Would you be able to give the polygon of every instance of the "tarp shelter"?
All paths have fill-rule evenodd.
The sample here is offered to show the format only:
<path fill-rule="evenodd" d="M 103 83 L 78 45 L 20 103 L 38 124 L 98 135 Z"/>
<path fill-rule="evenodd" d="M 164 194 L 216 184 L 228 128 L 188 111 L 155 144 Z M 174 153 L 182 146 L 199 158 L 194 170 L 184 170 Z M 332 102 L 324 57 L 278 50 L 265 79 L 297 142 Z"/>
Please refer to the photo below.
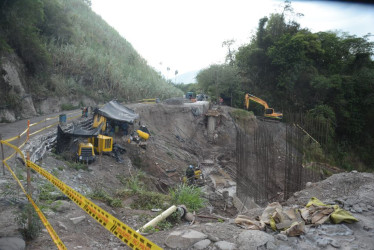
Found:
<path fill-rule="evenodd" d="M 75 125 L 73 125 L 73 128 L 65 131 L 59 126 L 58 125 L 57 138 L 56 152 L 61 153 L 67 150 L 69 151 L 76 152 L 76 145 L 74 145 L 74 140 L 78 138 L 84 138 L 97 137 L 99 134 L 102 125 L 96 128 L 92 129 L 86 129 L 86 128 Z"/>
<path fill-rule="evenodd" d="M 115 120 L 121 122 L 126 122 L 132 124 L 137 119 L 139 119 L 139 115 L 133 110 L 122 105 L 116 101 L 110 101 L 110 102 L 106 104 L 101 108 L 96 111 L 96 113 L 107 118 L 108 119 Z"/>

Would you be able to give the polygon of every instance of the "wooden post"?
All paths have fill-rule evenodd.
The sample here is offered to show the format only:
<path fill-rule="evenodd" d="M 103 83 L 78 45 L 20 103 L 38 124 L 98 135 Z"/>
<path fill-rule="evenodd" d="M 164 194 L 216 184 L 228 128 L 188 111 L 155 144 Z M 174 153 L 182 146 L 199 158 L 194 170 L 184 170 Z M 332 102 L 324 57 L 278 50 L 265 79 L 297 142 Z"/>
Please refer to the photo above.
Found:
<path fill-rule="evenodd" d="M 1 146 L 2 156 L 2 165 L 3 175 L 5 175 L 5 171 L 4 158 L 5 160 L 4 153 L 3 144 L 0 142 Z M 2 136 L 0 133 L 0 141 L 2 140 Z"/>
<path fill-rule="evenodd" d="M 19 131 L 18 138 L 18 149 L 21 144 L 21 134 Z M 18 153 L 19 152 L 15 151 L 15 157 L 14 158 L 16 159 L 18 155 Z"/>
<path fill-rule="evenodd" d="M 100 169 L 102 169 L 102 153 L 101 151 L 99 155 L 100 163 Z"/>
<path fill-rule="evenodd" d="M 31 180 L 31 171 L 26 162 L 25 164 L 27 172 L 27 192 L 30 197 L 31 197 L 32 193 Z M 32 218 L 32 213 L 31 208 L 28 212 L 28 230 L 31 230 Z M 30 160 L 30 153 L 31 152 L 27 151 L 27 160 Z"/>
<path fill-rule="evenodd" d="M 27 126 L 28 124 L 27 131 L 27 137 L 26 141 L 30 140 L 29 139 L 30 125 L 30 120 L 28 120 Z"/>

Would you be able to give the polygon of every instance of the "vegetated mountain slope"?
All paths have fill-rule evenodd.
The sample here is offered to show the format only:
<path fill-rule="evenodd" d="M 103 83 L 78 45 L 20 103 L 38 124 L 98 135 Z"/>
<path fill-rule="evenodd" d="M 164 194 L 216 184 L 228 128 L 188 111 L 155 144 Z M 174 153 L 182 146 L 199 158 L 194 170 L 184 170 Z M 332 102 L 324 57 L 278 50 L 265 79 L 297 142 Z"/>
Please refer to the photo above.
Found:
<path fill-rule="evenodd" d="M 26 93 L 30 93 L 35 105 L 40 106 L 42 101 L 53 96 L 63 96 L 75 99 L 83 95 L 98 101 L 105 101 L 113 98 L 129 101 L 147 97 L 157 97 L 162 98 L 182 95 L 181 91 L 174 87 L 152 68 L 147 63 L 134 49 L 131 44 L 122 37 L 99 16 L 93 12 L 85 0 L 15 0 L 2 3 L 0 13 L 0 64 L 1 72 L 0 83 L 3 94 L 13 98 L 6 98 L 0 102 L 0 106 L 19 111 L 23 95 L 6 76 L 10 74 L 4 65 L 12 63 L 20 75 L 21 81 Z M 24 64 L 25 70 L 20 69 L 19 64 Z M 15 57 L 21 60 L 8 60 Z"/>

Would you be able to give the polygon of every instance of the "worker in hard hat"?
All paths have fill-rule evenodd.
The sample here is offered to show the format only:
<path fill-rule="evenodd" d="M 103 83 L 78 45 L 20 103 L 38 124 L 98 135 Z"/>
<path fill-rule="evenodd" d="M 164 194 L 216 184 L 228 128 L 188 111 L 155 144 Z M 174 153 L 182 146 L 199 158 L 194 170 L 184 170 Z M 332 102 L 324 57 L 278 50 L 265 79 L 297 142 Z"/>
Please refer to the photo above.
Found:
<path fill-rule="evenodd" d="M 189 165 L 186 170 L 186 175 L 188 183 L 188 184 L 192 185 L 194 182 L 194 167 L 191 165 Z"/>

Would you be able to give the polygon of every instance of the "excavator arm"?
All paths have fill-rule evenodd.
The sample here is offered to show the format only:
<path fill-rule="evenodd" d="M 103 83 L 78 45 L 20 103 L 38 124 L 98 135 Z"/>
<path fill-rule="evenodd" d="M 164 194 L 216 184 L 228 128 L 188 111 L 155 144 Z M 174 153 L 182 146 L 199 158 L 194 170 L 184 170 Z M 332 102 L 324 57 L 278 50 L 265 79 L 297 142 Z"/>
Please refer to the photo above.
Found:
<path fill-rule="evenodd" d="M 264 111 L 264 116 L 270 118 L 281 120 L 284 114 L 275 112 L 274 109 L 269 107 L 266 101 L 263 100 L 259 98 L 248 93 L 245 96 L 245 104 L 247 111 L 249 108 L 249 101 L 251 100 L 263 106 L 265 110 Z"/>

